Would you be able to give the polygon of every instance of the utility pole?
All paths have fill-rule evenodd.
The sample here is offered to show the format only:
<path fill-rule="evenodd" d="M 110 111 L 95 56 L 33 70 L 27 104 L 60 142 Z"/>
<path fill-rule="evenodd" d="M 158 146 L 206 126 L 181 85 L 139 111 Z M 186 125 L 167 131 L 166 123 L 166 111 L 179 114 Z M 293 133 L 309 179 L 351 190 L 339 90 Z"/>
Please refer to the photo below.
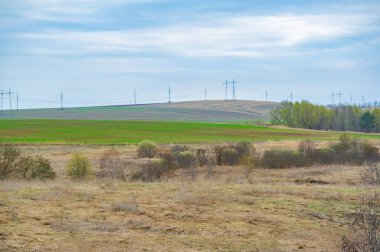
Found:
<path fill-rule="evenodd" d="M 60 98 L 60 102 L 61 106 L 60 105 L 60 110 L 64 110 L 63 103 L 63 93 L 61 90 Z"/>
<path fill-rule="evenodd" d="M 339 105 L 341 105 L 341 99 L 343 95 L 340 91 L 338 94 L 339 98 Z"/>
<path fill-rule="evenodd" d="M 365 105 L 364 102 L 365 104 L 365 99 L 363 95 L 362 97 L 362 107 L 366 106 Z"/>
<path fill-rule="evenodd" d="M 337 93 L 333 93 L 333 91 L 330 95 L 332 98 L 332 106 L 334 106 L 334 102 L 335 96 L 339 95 Z"/>
<path fill-rule="evenodd" d="M 293 92 L 291 90 L 291 97 L 290 95 L 291 98 L 291 102 L 293 102 Z"/>
<path fill-rule="evenodd" d="M 353 95 L 351 94 L 350 99 L 351 107 L 353 104 Z"/>
<path fill-rule="evenodd" d="M 205 87 L 205 94 L 204 92 L 205 102 L 207 99 L 207 89 Z"/>
<path fill-rule="evenodd" d="M 3 102 L 4 94 L 3 90 L 0 91 L 1 97 L 1 115 L 3 115 Z"/>
<path fill-rule="evenodd" d="M 137 105 L 136 91 L 136 89 L 134 89 L 134 104 Z"/>
<path fill-rule="evenodd" d="M 169 94 L 169 99 L 168 103 L 171 103 L 171 88 L 169 85 L 168 96 Z"/>
<path fill-rule="evenodd" d="M 9 95 L 10 109 L 11 115 L 13 113 L 12 108 L 12 95 L 13 93 L 10 88 L 8 94 Z"/>
<path fill-rule="evenodd" d="M 225 90 L 225 100 L 227 100 L 228 88 L 228 81 L 227 80 L 222 84 L 224 84 Z"/>
<path fill-rule="evenodd" d="M 234 78 L 232 82 L 230 82 L 232 85 L 232 91 L 233 93 L 232 98 L 235 102 L 236 100 L 236 88 L 237 80 L 236 82 Z"/>

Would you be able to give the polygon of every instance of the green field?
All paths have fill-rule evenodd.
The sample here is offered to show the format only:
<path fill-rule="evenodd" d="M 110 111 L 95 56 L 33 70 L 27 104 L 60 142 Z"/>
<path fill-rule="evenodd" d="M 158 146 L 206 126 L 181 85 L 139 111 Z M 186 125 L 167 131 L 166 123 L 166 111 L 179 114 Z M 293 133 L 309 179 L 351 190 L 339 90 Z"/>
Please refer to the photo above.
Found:
<path fill-rule="evenodd" d="M 277 129 L 261 126 L 234 124 L 197 123 L 181 122 L 145 121 L 120 121 L 98 120 L 46 120 L 0 120 L 0 142 L 25 143 L 100 144 L 127 144 L 140 142 L 141 140 L 148 139 L 161 143 L 189 143 L 212 142 L 247 140 L 254 141 L 279 140 L 304 139 L 313 139 L 317 140 L 328 139 L 336 139 L 340 134 L 329 132 L 308 131 L 285 129 Z M 380 139 L 380 135 L 354 134 L 358 137 L 363 138 Z"/>

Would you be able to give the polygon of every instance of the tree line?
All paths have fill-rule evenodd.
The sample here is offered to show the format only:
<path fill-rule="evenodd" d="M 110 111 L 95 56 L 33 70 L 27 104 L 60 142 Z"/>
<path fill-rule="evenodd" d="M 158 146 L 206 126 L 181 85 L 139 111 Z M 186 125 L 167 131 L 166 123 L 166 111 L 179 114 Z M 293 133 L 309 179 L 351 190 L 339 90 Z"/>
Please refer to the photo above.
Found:
<path fill-rule="evenodd" d="M 372 132 L 380 132 L 380 108 L 370 108 L 364 109 L 354 105 L 339 105 L 329 108 L 322 105 L 316 105 L 307 101 L 297 102 L 283 101 L 280 106 L 271 111 L 271 122 L 275 125 L 284 125 L 290 127 L 302 128 L 320 130 L 350 131 L 365 132 L 369 133 Z"/>

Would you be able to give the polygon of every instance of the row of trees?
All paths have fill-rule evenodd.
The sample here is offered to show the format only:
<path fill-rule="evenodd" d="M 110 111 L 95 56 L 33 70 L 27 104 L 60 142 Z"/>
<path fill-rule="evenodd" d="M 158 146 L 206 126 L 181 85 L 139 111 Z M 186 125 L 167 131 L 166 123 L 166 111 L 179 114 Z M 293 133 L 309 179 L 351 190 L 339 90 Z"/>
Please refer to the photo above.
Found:
<path fill-rule="evenodd" d="M 345 105 L 341 105 L 330 108 L 320 105 L 315 105 L 307 101 L 295 102 L 283 101 L 280 106 L 271 112 L 272 124 L 277 125 L 285 125 L 289 127 L 294 127 L 310 129 L 323 130 L 350 131 L 375 132 L 380 132 L 380 109 L 376 108 L 370 109 L 363 109 L 357 106 Z"/>

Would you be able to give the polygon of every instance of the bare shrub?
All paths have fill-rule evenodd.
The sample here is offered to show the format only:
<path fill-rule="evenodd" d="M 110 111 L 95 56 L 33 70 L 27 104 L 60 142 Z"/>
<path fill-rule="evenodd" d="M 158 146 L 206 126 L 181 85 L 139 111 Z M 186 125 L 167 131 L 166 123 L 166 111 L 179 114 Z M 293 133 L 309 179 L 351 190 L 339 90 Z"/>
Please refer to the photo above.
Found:
<path fill-rule="evenodd" d="M 288 149 L 280 150 L 266 150 L 260 160 L 259 165 L 266 168 L 279 168 L 302 167 L 308 167 L 314 164 L 322 164 L 326 165 L 337 164 L 363 165 L 367 162 L 373 163 L 379 160 L 380 158 L 379 150 L 374 146 L 366 142 L 362 142 L 350 138 L 349 135 L 342 135 L 339 143 L 333 145 L 329 148 L 319 149 L 316 148 L 313 142 L 309 141 L 301 141 L 298 147 L 298 151 L 286 150 Z"/>
<path fill-rule="evenodd" d="M 173 170 L 177 168 L 177 165 L 175 161 L 175 156 L 171 150 L 167 149 L 161 149 L 160 151 L 159 149 L 158 156 L 165 162 L 169 169 Z"/>
<path fill-rule="evenodd" d="M 245 156 L 240 162 L 240 164 L 243 168 L 243 171 L 246 178 L 249 179 L 250 176 L 255 167 L 255 161 L 253 157 L 249 156 Z"/>
<path fill-rule="evenodd" d="M 255 155 L 255 150 L 251 143 L 248 141 L 241 141 L 237 143 L 234 145 L 230 146 L 230 147 L 235 149 L 238 153 L 239 155 L 239 159 L 241 160 L 246 157 Z"/>
<path fill-rule="evenodd" d="M 380 168 L 376 165 L 378 164 L 370 164 L 366 167 L 364 169 L 360 174 L 363 181 L 364 182 L 370 184 L 375 184 L 379 185 L 380 183 Z"/>
<path fill-rule="evenodd" d="M 144 158 L 152 158 L 156 155 L 158 147 L 156 143 L 152 141 L 146 140 L 143 141 L 139 143 L 137 153 L 138 151 L 138 156 Z"/>
<path fill-rule="evenodd" d="M 140 171 L 137 172 L 132 175 L 132 180 L 140 180 L 144 182 L 153 182 L 161 178 L 163 174 L 170 170 L 164 160 L 160 159 L 154 159 L 142 165 Z"/>
<path fill-rule="evenodd" d="M 190 168 L 194 166 L 195 166 L 195 158 L 192 152 L 188 151 L 184 151 L 179 153 L 176 155 L 176 161 L 179 168 Z"/>
<path fill-rule="evenodd" d="M 335 163 L 336 155 L 335 151 L 331 148 L 321 148 L 323 149 L 319 149 L 315 150 L 314 155 L 314 162 L 318 164 L 324 164 L 326 165 Z"/>
<path fill-rule="evenodd" d="M 125 164 L 122 160 L 121 155 L 121 153 L 115 149 L 109 149 L 104 152 L 101 156 L 99 160 L 99 170 L 96 175 L 98 176 L 96 177 L 109 177 L 115 179 L 120 179 L 125 180 L 126 177 L 125 172 Z"/>
<path fill-rule="evenodd" d="M 315 144 L 315 143 L 310 140 L 303 140 L 305 141 L 301 141 L 298 146 L 298 151 L 304 154 L 305 155 L 313 155 L 316 149 Z"/>
<path fill-rule="evenodd" d="M 32 157 L 28 156 L 28 157 L 21 157 L 17 164 L 18 168 L 18 172 L 21 177 L 25 179 L 52 179 L 56 177 L 56 174 L 53 169 L 51 165 L 49 160 L 44 158 L 40 156 Z"/>
<path fill-rule="evenodd" d="M 171 151 L 175 154 L 177 154 L 181 152 L 188 151 L 190 151 L 190 148 L 188 146 L 184 145 L 180 145 L 176 144 L 177 145 L 172 145 L 171 147 Z"/>
<path fill-rule="evenodd" d="M 310 165 L 308 161 L 303 154 L 297 151 L 285 150 L 266 150 L 263 155 L 260 161 L 260 166 L 264 167 L 265 168 L 281 168 L 302 167 Z"/>
<path fill-rule="evenodd" d="M 231 147 L 227 146 L 215 146 L 214 149 L 216 157 L 217 163 L 219 166 L 224 165 L 236 165 L 238 164 L 240 159 L 239 152 L 235 149 Z"/>
<path fill-rule="evenodd" d="M 218 166 L 221 166 L 222 164 L 222 153 L 224 148 L 226 148 L 226 146 L 220 145 L 216 145 L 215 147 L 214 145 L 214 150 L 216 162 Z"/>
<path fill-rule="evenodd" d="M 350 135 L 346 134 L 342 134 L 339 138 L 339 143 L 333 145 L 332 148 L 337 151 L 339 152 L 343 152 L 349 150 L 351 147 L 351 140 L 352 142 Z"/>
<path fill-rule="evenodd" d="M 0 180 L 4 180 L 4 179 L 8 178 L 17 171 L 17 161 L 21 154 L 20 150 L 16 147 L 12 145 L 8 144 L 6 144 L 0 146 Z"/>
<path fill-rule="evenodd" d="M 82 180 L 87 178 L 91 175 L 93 174 L 93 173 L 90 160 L 86 157 L 76 152 L 68 162 L 66 166 L 66 170 L 67 174 L 70 178 L 78 180 Z"/>
<path fill-rule="evenodd" d="M 242 159 L 248 156 L 255 156 L 256 152 L 255 148 L 254 148 L 250 142 L 246 141 L 240 141 L 239 143 L 233 144 L 218 145 L 214 147 L 215 158 L 216 158 L 217 165 L 221 166 L 222 165 L 238 165 Z"/>
<path fill-rule="evenodd" d="M 197 162 L 200 167 L 204 167 L 204 166 L 209 163 L 207 162 L 209 161 L 207 155 L 207 150 L 202 148 L 198 148 L 200 149 L 197 149 L 196 154 L 196 158 Z"/>
<path fill-rule="evenodd" d="M 340 142 L 331 146 L 331 147 L 335 152 L 335 157 L 334 162 L 344 164 L 351 164 L 362 165 L 366 162 L 375 162 L 380 160 L 379 149 L 374 146 L 368 142 L 363 142 L 355 139 L 351 139 L 349 135 L 345 134 L 340 137 Z"/>
<path fill-rule="evenodd" d="M 352 216 L 350 223 L 350 234 L 342 237 L 341 252 L 376 252 L 380 251 L 380 199 L 379 194 L 376 194 L 369 196 L 364 197 L 360 206 Z"/>
<path fill-rule="evenodd" d="M 379 149 L 368 142 L 364 142 L 362 145 L 362 150 L 365 157 L 367 161 L 373 161 L 371 162 L 378 161 L 379 159 L 380 154 L 379 153 Z"/>

